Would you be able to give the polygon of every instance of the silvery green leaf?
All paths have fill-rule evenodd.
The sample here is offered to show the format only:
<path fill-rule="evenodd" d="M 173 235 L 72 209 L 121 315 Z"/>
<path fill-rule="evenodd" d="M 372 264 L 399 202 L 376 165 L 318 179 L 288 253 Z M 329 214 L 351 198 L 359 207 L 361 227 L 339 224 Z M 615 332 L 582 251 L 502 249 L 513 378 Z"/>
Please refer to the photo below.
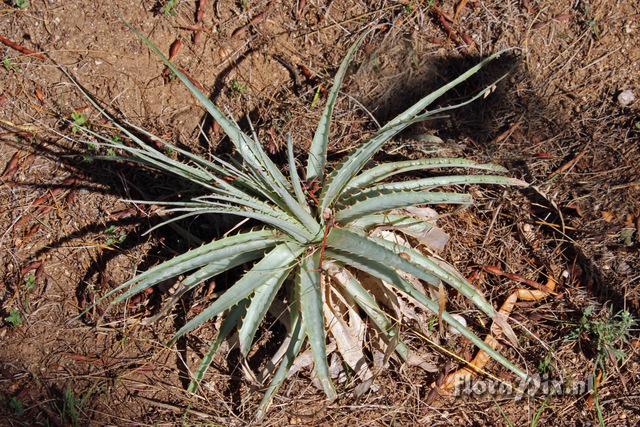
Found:
<path fill-rule="evenodd" d="M 303 248 L 292 243 L 282 243 L 277 246 L 266 255 L 262 260 L 257 263 L 238 281 L 221 295 L 216 300 L 177 331 L 172 341 L 172 343 L 185 334 L 195 329 L 204 323 L 236 304 L 241 300 L 248 297 L 259 286 L 274 277 L 279 277 L 290 269 L 295 259 L 302 253 Z"/>
<path fill-rule="evenodd" d="M 472 200 L 471 196 L 467 194 L 463 194 L 443 192 L 423 192 L 409 190 L 393 191 L 384 194 L 372 195 L 368 198 L 361 200 L 355 202 L 349 206 L 337 211 L 334 218 L 340 223 L 345 224 L 371 214 L 386 212 L 398 208 L 403 208 L 425 204 L 462 204 L 467 205 L 471 204 Z"/>
<path fill-rule="evenodd" d="M 304 328 L 309 339 L 314 359 L 314 367 L 316 375 L 322 386 L 328 399 L 332 400 L 337 397 L 335 389 L 330 379 L 327 361 L 326 339 L 325 324 L 323 314 L 323 301 L 321 289 L 321 281 L 319 259 L 319 253 L 315 252 L 314 254 L 306 255 L 302 260 L 297 281 L 297 286 L 299 286 L 300 304 Z"/>

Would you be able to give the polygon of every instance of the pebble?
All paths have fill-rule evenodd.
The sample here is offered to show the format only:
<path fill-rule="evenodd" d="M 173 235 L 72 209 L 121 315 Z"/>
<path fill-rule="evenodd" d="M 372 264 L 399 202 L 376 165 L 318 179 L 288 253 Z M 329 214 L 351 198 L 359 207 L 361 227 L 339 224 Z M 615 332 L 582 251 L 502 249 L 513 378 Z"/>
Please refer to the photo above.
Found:
<path fill-rule="evenodd" d="M 617 99 L 620 106 L 625 107 L 631 104 L 635 101 L 635 97 L 633 92 L 629 89 L 623 91 L 618 95 Z"/>
<path fill-rule="evenodd" d="M 458 314 L 452 314 L 451 316 L 454 318 L 464 326 L 466 327 L 467 325 L 466 319 L 462 316 Z M 458 335 L 461 333 L 460 332 L 451 326 L 449 326 L 448 331 L 451 335 Z"/>

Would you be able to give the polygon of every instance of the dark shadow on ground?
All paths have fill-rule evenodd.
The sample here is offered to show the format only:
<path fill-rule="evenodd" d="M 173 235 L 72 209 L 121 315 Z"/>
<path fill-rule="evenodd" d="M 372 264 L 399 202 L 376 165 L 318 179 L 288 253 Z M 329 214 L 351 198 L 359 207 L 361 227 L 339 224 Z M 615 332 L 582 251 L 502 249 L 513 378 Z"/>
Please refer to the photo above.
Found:
<path fill-rule="evenodd" d="M 485 98 L 481 98 L 470 104 L 446 113 L 449 117 L 415 125 L 403 132 L 399 139 L 415 141 L 419 135 L 435 130 L 440 139 L 466 143 L 465 151 L 475 156 L 492 158 L 496 155 L 510 159 L 506 165 L 514 175 L 530 182 L 536 181 L 523 158 L 524 154 L 517 155 L 517 147 L 507 148 L 514 151 L 507 156 L 495 152 L 501 148 L 510 147 L 510 144 L 502 144 L 504 136 L 514 130 L 515 126 L 528 129 L 529 134 L 539 131 L 541 138 L 559 134 L 568 124 L 563 122 L 562 114 L 550 110 L 546 102 L 525 88 L 530 80 L 517 51 L 508 51 L 489 63 L 476 74 L 433 103 L 428 109 L 458 104 L 468 99 L 483 90 L 491 87 L 491 93 Z M 441 87 L 483 60 L 483 56 L 436 57 L 428 59 L 419 70 L 411 70 L 409 78 L 403 79 L 401 71 L 397 78 L 384 80 L 394 86 L 376 89 L 361 96 L 361 101 L 383 125 L 426 95 Z M 607 283 L 595 263 L 584 255 L 581 249 L 574 244 L 564 243 L 564 252 L 568 262 L 578 264 L 583 272 L 585 286 L 603 303 L 611 303 L 615 310 L 629 309 L 629 304 L 615 283 Z M 539 217 L 552 222 L 561 223 L 559 215 L 568 218 L 576 214 L 573 210 L 561 207 L 556 208 L 536 191 L 525 192 L 535 206 L 547 211 Z M 398 73 L 397 69 L 390 71 L 377 68 L 366 59 L 361 65 L 358 74 L 363 73 L 365 80 L 381 79 L 388 74 Z M 546 232 L 563 242 L 567 240 L 552 229 L 544 228 Z M 382 150 L 377 159 L 389 161 L 389 155 Z M 632 307 L 632 311 L 637 316 L 639 307 Z M 508 75 L 493 86 L 495 82 L 506 74 Z M 575 232 L 566 231 L 570 238 Z M 423 148 L 428 148 L 429 144 L 425 142 Z"/>

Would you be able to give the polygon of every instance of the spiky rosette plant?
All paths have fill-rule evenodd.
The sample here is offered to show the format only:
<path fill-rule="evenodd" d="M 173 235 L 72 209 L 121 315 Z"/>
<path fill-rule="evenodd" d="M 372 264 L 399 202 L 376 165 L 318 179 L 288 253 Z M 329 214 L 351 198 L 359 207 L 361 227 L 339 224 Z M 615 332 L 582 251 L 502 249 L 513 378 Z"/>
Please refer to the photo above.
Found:
<path fill-rule="evenodd" d="M 315 376 L 329 399 L 337 397 L 327 359 L 328 335 L 332 335 L 344 360 L 353 361 L 334 322 L 343 322 L 343 313 L 336 312 L 334 299 L 357 321 L 374 326 L 376 333 L 402 360 L 410 360 L 410 352 L 397 333 L 403 319 L 395 319 L 383 294 L 393 291 L 408 298 L 435 314 L 499 363 L 524 379 L 527 375 L 440 306 L 424 288 L 448 286 L 466 297 L 472 304 L 494 321 L 501 321 L 495 309 L 455 268 L 434 256 L 368 232 L 379 226 L 401 229 L 404 236 L 419 238 L 433 226 L 407 207 L 445 204 L 468 205 L 473 202 L 470 194 L 442 191 L 443 186 L 470 184 L 527 185 L 521 181 L 499 175 L 507 171 L 501 166 L 454 158 L 430 158 L 384 163 L 368 168 L 369 163 L 384 144 L 408 126 L 469 103 L 486 94 L 486 89 L 461 104 L 427 110 L 434 101 L 479 71 L 500 54 L 490 56 L 449 83 L 427 95 L 392 120 L 335 166 L 327 166 L 327 151 L 332 112 L 349 64 L 366 33 L 350 48 L 338 70 L 309 150 L 304 181 L 299 176 L 291 138 L 287 138 L 288 178 L 265 153 L 254 131 L 250 136 L 216 106 L 144 36 L 136 31 L 141 39 L 185 85 L 218 123 L 239 154 L 235 160 L 213 156 L 210 161 L 174 146 L 127 122 L 121 124 L 92 100 L 94 106 L 123 132 L 133 144 L 115 143 L 88 129 L 83 129 L 102 145 L 127 153 L 121 158 L 176 175 L 200 186 L 205 194 L 187 201 L 154 204 L 166 205 L 166 212 L 179 214 L 153 228 L 188 217 L 216 214 L 231 215 L 250 219 L 263 226 L 209 242 L 160 264 L 130 280 L 105 295 L 103 299 L 119 294 L 111 303 L 115 305 L 163 281 L 183 276 L 176 292 L 157 317 L 164 315 L 181 296 L 208 280 L 237 266 L 246 266 L 246 273 L 175 333 L 174 340 L 221 316 L 221 327 L 193 376 L 189 391 L 195 391 L 221 344 L 233 335 L 244 357 L 251 351 L 258 328 L 270 311 L 286 325 L 287 336 L 262 378 L 270 379 L 257 416 L 263 416 L 276 392 L 306 342 L 311 350 Z M 461 169 L 465 168 L 495 173 L 491 175 L 447 175 L 427 178 L 390 181 L 393 177 L 409 171 Z M 149 138 L 177 152 L 180 160 L 175 160 L 144 142 Z M 386 287 L 382 292 L 371 288 L 381 283 Z M 315 183 L 317 195 L 308 190 Z"/>

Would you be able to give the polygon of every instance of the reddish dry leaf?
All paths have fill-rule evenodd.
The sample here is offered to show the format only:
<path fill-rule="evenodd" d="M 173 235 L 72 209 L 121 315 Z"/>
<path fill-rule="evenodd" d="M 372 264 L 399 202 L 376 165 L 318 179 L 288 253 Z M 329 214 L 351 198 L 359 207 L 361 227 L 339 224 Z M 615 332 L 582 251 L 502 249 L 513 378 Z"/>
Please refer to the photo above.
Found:
<path fill-rule="evenodd" d="M 303 64 L 300 64 L 298 67 L 303 75 L 307 80 L 312 81 L 315 79 L 315 73 Z"/>
<path fill-rule="evenodd" d="M 37 283 L 39 283 L 44 275 L 44 263 L 41 263 L 36 270 L 35 274 L 34 274 L 36 282 Z"/>
<path fill-rule="evenodd" d="M 208 0 L 199 0 L 198 5 L 196 13 L 196 23 L 201 23 L 204 18 L 208 2 Z"/>
<path fill-rule="evenodd" d="M 23 239 L 23 242 L 26 242 L 32 238 L 34 234 L 38 232 L 40 228 L 40 224 L 38 223 L 34 225 L 28 230 Z"/>
<path fill-rule="evenodd" d="M 219 123 L 216 121 L 214 121 L 212 128 L 212 133 L 217 136 L 218 135 L 219 135 L 221 131 L 221 127 Z"/>
<path fill-rule="evenodd" d="M 544 292 L 548 292 L 554 295 L 559 295 L 554 292 L 549 292 L 547 286 L 546 286 L 534 281 L 512 273 L 505 272 L 496 266 L 491 265 L 482 266 L 482 269 L 489 273 L 501 276 L 506 277 L 511 280 L 522 283 Z"/>
<path fill-rule="evenodd" d="M 585 146 L 581 152 L 574 158 L 561 166 L 549 175 L 549 179 L 553 177 L 558 174 L 562 173 L 568 170 L 578 163 L 581 158 L 588 152 L 588 146 Z"/>
<path fill-rule="evenodd" d="M 65 203 L 68 204 L 72 204 L 76 201 L 77 197 L 77 191 L 70 191 L 65 198 Z"/>
<path fill-rule="evenodd" d="M 543 151 L 535 154 L 536 157 L 542 159 L 549 159 L 553 158 L 553 155 L 551 153 L 544 151 Z"/>
<path fill-rule="evenodd" d="M 252 26 L 254 26 L 264 21 L 266 17 L 272 6 L 272 2 L 269 2 L 261 13 L 256 14 L 253 18 L 250 19 L 248 23 L 238 28 L 232 32 L 231 37 L 240 37 L 244 35 L 248 30 Z"/>
<path fill-rule="evenodd" d="M 34 91 L 34 94 L 40 103 L 44 103 L 45 99 L 44 94 L 40 88 L 38 87 L 36 87 Z"/>
<path fill-rule="evenodd" d="M 298 0 L 298 3 L 296 11 L 296 16 L 299 17 L 301 16 L 306 5 L 306 0 Z"/>
<path fill-rule="evenodd" d="M 44 262 L 40 260 L 36 260 L 31 262 L 25 266 L 21 268 L 20 273 L 23 276 L 30 271 L 35 270 L 41 267 L 43 263 Z"/>
<path fill-rule="evenodd" d="M 563 23 L 568 23 L 571 19 L 572 15 L 569 13 L 565 13 L 556 16 L 552 18 L 554 20 Z"/>
<path fill-rule="evenodd" d="M 116 220 L 132 216 L 136 214 L 138 208 L 132 207 L 130 208 L 129 208 L 117 211 L 110 214 L 109 217 L 110 220 Z"/>
<path fill-rule="evenodd" d="M 183 68 L 177 67 L 180 72 L 185 75 L 190 82 L 199 90 L 202 92 L 207 92 L 203 85 L 199 83 L 199 82 L 188 74 Z"/>
<path fill-rule="evenodd" d="M 196 46 L 200 41 L 202 34 L 203 29 L 201 24 L 204 18 L 208 0 L 200 0 L 197 7 L 196 14 L 196 27 L 194 30 L 193 37 L 192 41 Z"/>
<path fill-rule="evenodd" d="M 180 52 L 182 45 L 181 39 L 180 38 L 176 38 L 172 44 L 170 45 L 169 52 L 169 60 L 171 60 Z"/>
<path fill-rule="evenodd" d="M 19 159 L 21 153 L 18 151 L 16 151 L 7 164 L 1 176 L 3 178 L 8 178 L 12 176 L 17 171 Z"/>

